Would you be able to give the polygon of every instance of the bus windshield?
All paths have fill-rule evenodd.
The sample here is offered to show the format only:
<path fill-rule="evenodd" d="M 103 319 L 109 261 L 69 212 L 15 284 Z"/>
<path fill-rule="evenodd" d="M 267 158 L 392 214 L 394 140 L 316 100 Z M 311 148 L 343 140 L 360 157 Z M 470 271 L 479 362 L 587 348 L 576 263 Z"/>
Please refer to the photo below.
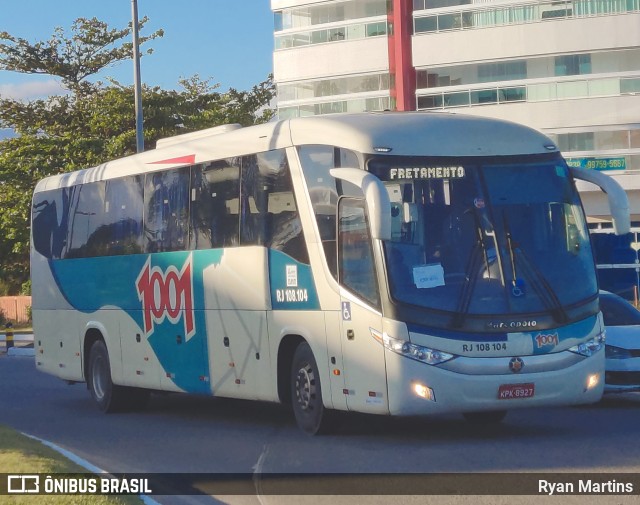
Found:
<path fill-rule="evenodd" d="M 566 322 L 563 308 L 593 298 L 597 293 L 594 263 L 585 219 L 579 198 L 566 165 L 561 157 L 479 158 L 441 158 L 384 156 L 370 159 L 367 168 L 383 181 L 389 192 L 392 211 L 392 238 L 384 243 L 385 258 L 391 295 L 396 303 L 454 313 L 460 324 L 466 317 L 493 315 L 551 314 L 559 322 Z"/>

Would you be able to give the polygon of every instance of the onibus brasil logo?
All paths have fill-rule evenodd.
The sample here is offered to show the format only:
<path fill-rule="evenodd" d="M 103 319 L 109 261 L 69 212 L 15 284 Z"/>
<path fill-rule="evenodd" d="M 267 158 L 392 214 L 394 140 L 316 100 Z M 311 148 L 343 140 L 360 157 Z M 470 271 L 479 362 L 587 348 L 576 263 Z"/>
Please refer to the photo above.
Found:
<path fill-rule="evenodd" d="M 144 315 L 144 332 L 147 337 L 153 333 L 155 324 L 160 324 L 167 318 L 171 323 L 176 324 L 183 318 L 185 341 L 188 341 L 195 333 L 195 325 L 193 311 L 192 255 L 189 255 L 179 272 L 175 266 L 171 265 L 164 271 L 158 266 L 151 266 L 151 257 L 149 256 L 136 281 L 138 297 L 141 302 Z"/>

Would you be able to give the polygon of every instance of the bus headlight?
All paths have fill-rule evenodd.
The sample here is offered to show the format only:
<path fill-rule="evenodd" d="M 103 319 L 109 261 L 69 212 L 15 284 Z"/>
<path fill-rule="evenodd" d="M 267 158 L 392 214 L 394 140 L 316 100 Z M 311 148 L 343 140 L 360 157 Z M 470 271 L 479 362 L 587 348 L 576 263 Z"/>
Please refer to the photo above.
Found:
<path fill-rule="evenodd" d="M 605 334 L 601 333 L 592 339 L 586 342 L 579 344 L 568 349 L 571 352 L 585 356 L 589 357 L 601 350 L 605 344 Z"/>
<path fill-rule="evenodd" d="M 431 365 L 437 365 L 455 358 L 455 355 L 415 344 L 410 342 L 393 338 L 384 332 L 380 338 L 380 334 L 371 329 L 372 336 L 383 343 L 384 347 L 391 351 L 403 356 Z"/>

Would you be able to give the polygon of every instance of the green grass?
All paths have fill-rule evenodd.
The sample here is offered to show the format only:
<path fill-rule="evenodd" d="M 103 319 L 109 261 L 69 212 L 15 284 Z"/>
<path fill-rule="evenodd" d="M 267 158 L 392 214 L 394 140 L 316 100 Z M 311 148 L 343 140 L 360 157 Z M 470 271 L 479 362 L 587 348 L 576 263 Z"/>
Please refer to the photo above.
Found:
<path fill-rule="evenodd" d="M 0 473 L 40 473 L 52 475 L 58 473 L 79 473 L 88 474 L 86 470 L 67 459 L 52 449 L 35 440 L 29 438 L 8 427 L 0 426 Z M 137 496 L 110 496 L 94 495 L 90 496 L 74 495 L 63 495 L 51 496 L 41 495 L 35 496 L 11 495 L 9 496 L 0 496 L 0 504 L 59 505 L 139 505 L 143 503 Z"/>

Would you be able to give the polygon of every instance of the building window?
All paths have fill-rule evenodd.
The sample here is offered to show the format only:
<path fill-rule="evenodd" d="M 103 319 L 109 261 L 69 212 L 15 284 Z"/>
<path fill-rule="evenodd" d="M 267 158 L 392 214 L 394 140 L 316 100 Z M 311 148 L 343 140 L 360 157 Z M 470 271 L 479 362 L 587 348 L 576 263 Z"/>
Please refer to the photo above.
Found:
<path fill-rule="evenodd" d="M 283 16 L 281 11 L 278 11 L 274 12 L 274 30 L 275 32 L 282 31 L 283 29 Z"/>
<path fill-rule="evenodd" d="M 561 152 L 576 151 L 589 151 L 594 150 L 594 132 L 580 132 L 582 133 L 564 134 L 558 135 L 557 144 Z"/>
<path fill-rule="evenodd" d="M 299 81 L 294 83 L 278 84 L 278 98 L 281 103 L 296 100 L 303 100 L 338 95 L 380 91 L 389 89 L 389 74 L 386 73 L 382 74 L 374 74 L 358 75 L 306 81 Z"/>
<path fill-rule="evenodd" d="M 583 55 L 566 55 L 555 57 L 555 76 L 564 76 L 588 74 L 591 73 L 591 54 L 585 54 Z"/>
<path fill-rule="evenodd" d="M 350 0 L 350 1 L 330 3 L 286 9 L 276 12 L 274 18 L 274 31 L 278 31 L 352 20 L 370 17 L 387 15 L 387 0 Z"/>
<path fill-rule="evenodd" d="M 482 82 L 503 81 L 521 79 L 527 79 L 527 64 L 526 60 L 518 60 L 514 61 L 480 64 L 477 67 L 477 82 Z"/>
<path fill-rule="evenodd" d="M 612 0 L 571 0 L 566 2 L 560 2 L 562 8 L 557 8 L 553 5 L 545 4 L 533 4 L 517 5 L 487 9 L 479 9 L 454 15 L 450 14 L 442 14 L 438 16 L 414 18 L 415 34 L 442 30 L 485 27 L 567 19 L 634 12 L 640 10 L 639 0 L 616 1 Z M 420 10 L 459 4 L 456 0 L 414 0 L 414 10 Z M 461 18 L 462 22 L 453 24 L 450 19 L 453 15 Z M 430 18 L 429 22 L 423 21 Z M 437 24 L 438 28 L 433 27 Z M 468 14 L 469 18 L 465 18 Z"/>
<path fill-rule="evenodd" d="M 302 117 L 328 113 L 347 112 L 380 111 L 390 109 L 390 97 L 386 96 L 384 97 L 366 98 L 331 102 L 315 103 L 311 103 L 294 106 L 286 106 L 278 109 L 278 118 L 283 119 L 298 117 Z"/>
<path fill-rule="evenodd" d="M 423 10 L 439 8 L 448 7 L 471 4 L 471 0 L 413 0 L 413 10 Z"/>

